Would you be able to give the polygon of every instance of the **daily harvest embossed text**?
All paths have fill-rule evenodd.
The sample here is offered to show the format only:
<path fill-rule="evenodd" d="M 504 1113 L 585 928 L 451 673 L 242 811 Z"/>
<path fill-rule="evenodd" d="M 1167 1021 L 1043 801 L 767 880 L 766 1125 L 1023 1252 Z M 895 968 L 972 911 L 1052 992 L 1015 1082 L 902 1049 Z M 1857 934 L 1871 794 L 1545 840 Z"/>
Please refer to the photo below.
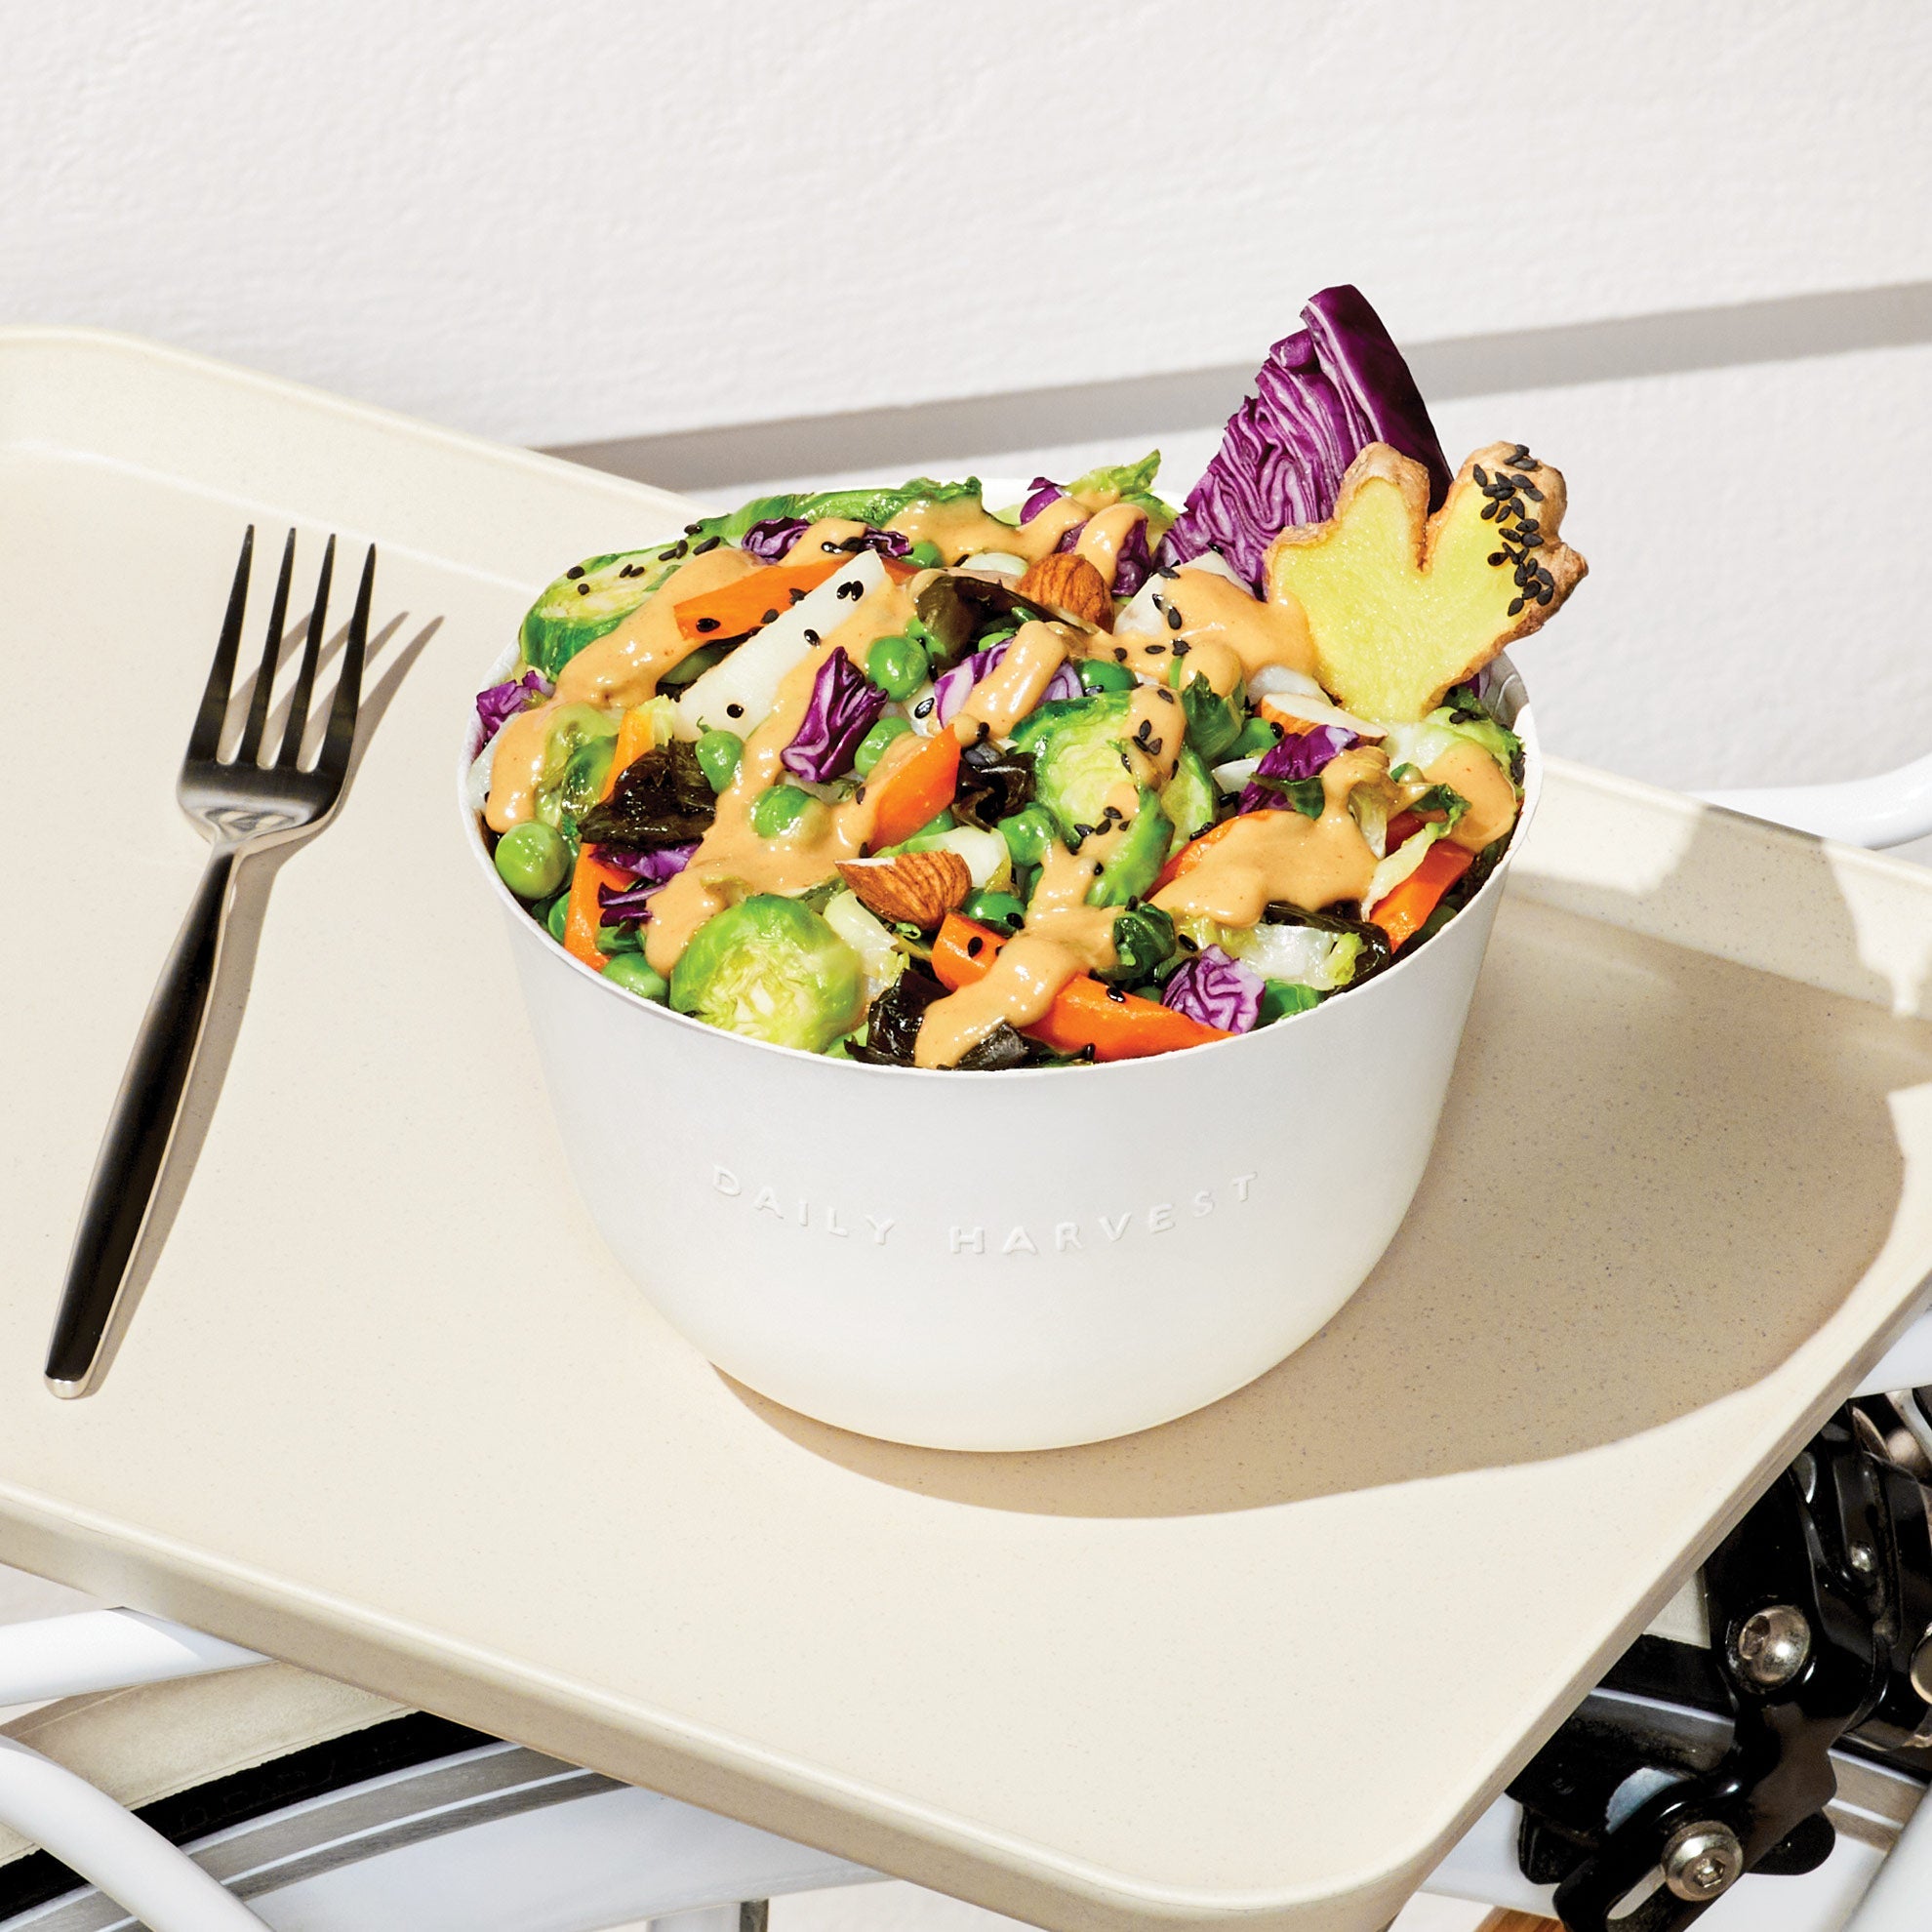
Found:
<path fill-rule="evenodd" d="M 928 1231 L 952 1255 L 1039 1255 L 1046 1252 L 1062 1253 L 1118 1244 L 1132 1229 L 1153 1234 L 1171 1231 L 1183 1219 L 1206 1217 L 1219 1205 L 1216 1188 L 1200 1188 L 1182 1201 L 1160 1201 L 1141 1210 L 1078 1219 L 1013 1225 L 1004 1229 L 983 1224 L 937 1224 Z M 883 1247 L 902 1223 L 893 1218 L 852 1213 L 832 1203 L 794 1198 L 786 1202 L 768 1185 L 748 1193 L 739 1174 L 722 1164 L 714 1164 L 710 1183 L 717 1193 L 744 1201 L 751 1212 L 837 1238 L 859 1238 Z M 1235 1204 L 1247 1203 L 1258 1175 L 1249 1171 L 1230 1178 L 1224 1197 Z"/>

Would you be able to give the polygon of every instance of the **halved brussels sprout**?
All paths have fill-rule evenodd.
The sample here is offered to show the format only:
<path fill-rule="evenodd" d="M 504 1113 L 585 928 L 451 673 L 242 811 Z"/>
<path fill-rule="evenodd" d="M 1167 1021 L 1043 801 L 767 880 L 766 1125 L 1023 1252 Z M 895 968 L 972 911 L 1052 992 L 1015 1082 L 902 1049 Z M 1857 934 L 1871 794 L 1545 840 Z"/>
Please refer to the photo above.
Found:
<path fill-rule="evenodd" d="M 859 953 L 818 913 L 797 901 L 772 895 L 755 895 L 717 914 L 701 927 L 671 973 L 669 1001 L 674 1008 L 728 1031 L 809 1052 L 822 1052 L 857 1025 L 865 1005 L 864 971 Z"/>

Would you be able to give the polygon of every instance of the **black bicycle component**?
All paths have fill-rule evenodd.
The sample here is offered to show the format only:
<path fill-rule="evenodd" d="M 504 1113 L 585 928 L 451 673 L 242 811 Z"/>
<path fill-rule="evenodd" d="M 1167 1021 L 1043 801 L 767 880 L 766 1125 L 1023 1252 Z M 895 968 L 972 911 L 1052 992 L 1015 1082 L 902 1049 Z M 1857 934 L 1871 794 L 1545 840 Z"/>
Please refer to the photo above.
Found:
<path fill-rule="evenodd" d="M 1680 1932 L 1746 1872 L 1793 1873 L 1813 1870 L 1831 1854 L 1834 1833 L 1823 1810 L 1836 1792 L 1828 1753 L 1851 1729 L 1877 1750 L 1920 1745 L 1929 1708 L 1912 1683 L 1912 1655 L 1932 1623 L 1932 1545 L 1924 1490 L 1882 1453 L 1882 1435 L 1850 1405 L 1838 1413 L 1720 1546 L 1704 1569 L 1712 1645 L 1708 1667 L 1729 1711 L 1729 1742 L 1690 1738 L 1647 1717 L 1641 1705 L 1596 1698 L 1548 1744 L 1509 1789 L 1525 1811 L 1518 1856 L 1527 1877 L 1555 1887 L 1554 1907 L 1572 1932 Z"/>

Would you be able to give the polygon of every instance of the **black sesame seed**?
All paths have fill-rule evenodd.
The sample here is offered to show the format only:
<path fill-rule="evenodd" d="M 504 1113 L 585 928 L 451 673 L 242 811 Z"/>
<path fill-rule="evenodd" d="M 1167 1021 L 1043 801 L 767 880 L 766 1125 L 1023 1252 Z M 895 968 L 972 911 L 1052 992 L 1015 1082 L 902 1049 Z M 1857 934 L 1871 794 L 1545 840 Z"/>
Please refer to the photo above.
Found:
<path fill-rule="evenodd" d="M 590 592 L 592 586 L 586 582 L 581 582 L 577 587 L 579 596 L 587 596 Z"/>
<path fill-rule="evenodd" d="M 1519 595 L 1512 600 L 1507 608 L 1507 615 L 1510 617 L 1516 617 L 1524 608 L 1525 598 Z"/>
<path fill-rule="evenodd" d="M 700 633 L 707 633 L 717 630 L 720 626 L 720 621 L 713 618 L 706 617 L 697 620 L 695 627 Z"/>
<path fill-rule="evenodd" d="M 1150 757 L 1158 758 L 1162 748 L 1162 741 L 1157 738 L 1153 738 L 1144 741 L 1146 750 Z"/>
<path fill-rule="evenodd" d="M 800 587 L 792 586 L 788 594 L 790 604 L 795 605 L 803 599 L 808 593 Z"/>
<path fill-rule="evenodd" d="M 712 535 L 696 543 L 691 554 L 698 555 L 704 554 L 718 546 L 722 540 L 718 535 Z"/>
<path fill-rule="evenodd" d="M 1179 943 L 1182 948 L 1190 952 L 1199 951 L 1198 943 L 1187 935 L 1182 933 L 1179 937 Z"/>
<path fill-rule="evenodd" d="M 984 949 L 986 941 L 980 936 L 976 935 L 969 939 L 966 949 L 969 957 L 977 958 Z"/>
<path fill-rule="evenodd" d="M 1163 643 L 1153 642 L 1143 646 L 1147 655 L 1165 655 L 1168 647 Z"/>
<path fill-rule="evenodd" d="M 1109 986 L 1107 989 L 1107 995 L 1110 1000 L 1120 1003 L 1124 1003 L 1126 996 L 1125 991 L 1116 986 Z"/>
<path fill-rule="evenodd" d="M 565 574 L 567 580 L 574 581 L 584 576 L 584 572 L 582 566 L 570 567 Z"/>
<path fill-rule="evenodd" d="M 807 645 L 815 647 L 822 641 L 820 634 L 815 630 L 808 627 L 803 634 Z"/>
<path fill-rule="evenodd" d="M 735 719 L 743 716 L 745 712 L 745 707 L 742 704 L 732 703 L 726 705 L 727 715 Z"/>
<path fill-rule="evenodd" d="M 1127 661 L 1128 655 L 1126 648 L 1115 646 L 1113 652 L 1115 661 L 1123 664 Z"/>
<path fill-rule="evenodd" d="M 914 707 L 914 715 L 922 718 L 930 714 L 934 708 L 935 699 L 929 696 L 918 703 Z"/>
<path fill-rule="evenodd" d="M 666 560 L 681 560 L 688 554 L 689 546 L 687 543 L 681 541 L 664 553 Z"/>
<path fill-rule="evenodd" d="M 1101 875 L 1104 870 L 1104 866 L 1103 863 L 1098 861 L 1093 863 L 1092 867 L 1092 871 L 1095 876 Z"/>
<path fill-rule="evenodd" d="M 855 803 L 864 804 L 866 794 L 866 786 L 862 783 L 855 790 Z"/>
<path fill-rule="evenodd" d="M 696 536 L 703 528 L 702 522 L 694 522 L 684 526 L 684 533 L 688 536 Z"/>
<path fill-rule="evenodd" d="M 1176 640 L 1172 647 L 1172 654 L 1177 659 L 1183 658 L 1190 652 L 1191 646 L 1187 640 Z"/>
<path fill-rule="evenodd" d="M 1489 479 L 1483 468 L 1479 465 L 1472 465 L 1471 473 L 1475 482 L 1480 486 L 1487 485 Z"/>
<path fill-rule="evenodd" d="M 1170 607 L 1165 615 L 1169 629 L 1176 630 L 1181 628 L 1184 621 L 1182 615 L 1177 609 Z"/>
<path fill-rule="evenodd" d="M 1508 554 L 1499 550 L 1488 555 L 1487 562 L 1490 566 L 1499 566 L 1508 560 Z"/>
<path fill-rule="evenodd" d="M 774 622 L 779 613 L 775 609 L 765 611 L 761 623 L 768 624 Z"/>
<path fill-rule="evenodd" d="M 1481 520 L 1491 520 L 1496 516 L 1499 506 L 1495 502 L 1489 502 L 1483 508 L 1480 513 Z"/>
<path fill-rule="evenodd" d="M 1170 704 L 1177 702 L 1171 690 L 1162 687 L 1157 689 L 1156 694 L 1160 701 Z"/>

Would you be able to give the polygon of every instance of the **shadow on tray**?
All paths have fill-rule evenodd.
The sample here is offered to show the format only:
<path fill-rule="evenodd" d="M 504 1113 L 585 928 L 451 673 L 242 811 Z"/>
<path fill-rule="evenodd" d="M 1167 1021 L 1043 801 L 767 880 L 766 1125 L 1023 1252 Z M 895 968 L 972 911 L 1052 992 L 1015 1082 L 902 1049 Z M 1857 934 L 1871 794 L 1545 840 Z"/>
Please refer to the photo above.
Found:
<path fill-rule="evenodd" d="M 973 1455 L 885 1444 L 815 1423 L 734 1385 L 740 1399 L 800 1446 L 877 1481 L 986 1508 L 1078 1516 L 1154 1516 L 1246 1509 L 1585 1450 L 1662 1424 L 1761 1379 L 1836 1309 L 1886 1239 L 1906 1185 L 1890 1097 L 1932 1080 L 1932 1023 L 1893 1018 L 1891 986 L 1861 963 L 1851 916 L 1822 850 L 1813 846 L 1780 906 L 1825 948 L 1840 947 L 1840 972 L 1865 997 L 1827 992 L 1626 929 L 1603 899 L 1594 918 L 1513 892 L 1500 917 L 1433 1152 L 1414 1207 L 1369 1281 L 1316 1338 L 1268 1374 L 1210 1408 L 1133 1437 L 1046 1453 Z M 1673 909 L 1732 896 L 1737 835 L 1706 821 L 1635 923 L 1669 928 Z"/>
<path fill-rule="evenodd" d="M 201 1049 L 184 1098 L 175 1142 L 155 1194 L 151 1220 L 126 1286 L 131 1305 L 137 1305 L 161 1258 L 209 1131 L 243 1022 L 273 882 L 281 867 L 326 830 L 327 826 L 249 858 L 238 866 Z M 363 693 L 343 800 L 345 806 L 372 740 L 408 672 L 439 629 L 443 619 L 433 617 L 405 638 L 410 614 L 401 613 L 371 633 L 366 650 Z M 326 723 L 334 670 L 348 631 L 346 623 L 326 641 L 316 668 L 319 692 L 302 752 L 304 762 L 313 760 Z M 231 694 L 222 756 L 231 756 L 252 698 L 254 678 L 251 674 Z M 284 687 L 269 713 L 263 742 L 277 746 L 287 721 L 291 693 Z M 304 625 L 299 623 L 283 634 L 280 683 L 291 681 Z M 129 1324 L 124 1321 L 109 1333 L 102 1367 L 109 1366 Z"/>

